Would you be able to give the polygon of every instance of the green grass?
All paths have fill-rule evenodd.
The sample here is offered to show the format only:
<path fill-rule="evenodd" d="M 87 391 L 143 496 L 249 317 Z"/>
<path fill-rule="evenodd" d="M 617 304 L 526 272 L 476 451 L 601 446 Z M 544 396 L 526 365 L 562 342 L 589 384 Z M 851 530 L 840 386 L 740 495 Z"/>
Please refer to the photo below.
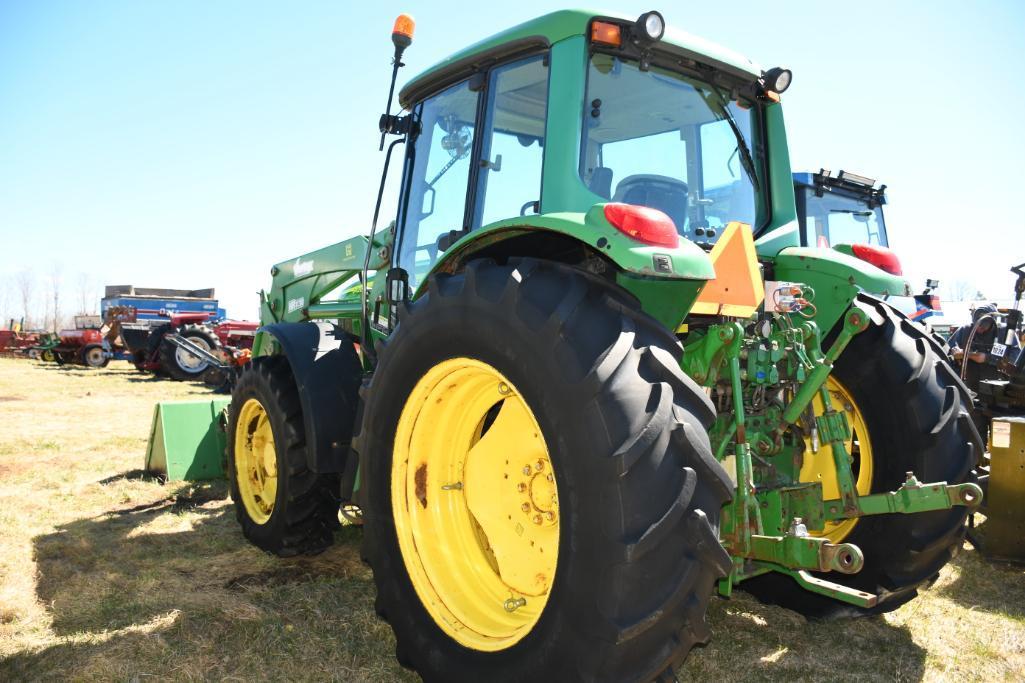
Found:
<path fill-rule="evenodd" d="M 202 386 L 151 380 L 116 362 L 108 370 L 64 369 L 32 362 L 0 359 L 0 399 L 0 443 L 0 680 L 268 680 L 412 681 L 418 678 L 396 665 L 391 630 L 374 615 L 372 577 L 359 558 L 359 529 L 340 531 L 332 548 L 318 557 L 279 560 L 251 548 L 241 536 L 223 484 L 163 484 L 140 474 L 153 405 L 158 400 L 210 396 Z M 968 548 L 943 571 L 938 582 L 919 598 L 886 617 L 814 624 L 787 610 L 762 605 L 739 591 L 731 601 L 713 599 L 708 617 L 713 631 L 713 643 L 694 652 L 679 673 L 681 680 L 1021 680 L 1025 673 L 1025 569 L 987 562 Z"/>

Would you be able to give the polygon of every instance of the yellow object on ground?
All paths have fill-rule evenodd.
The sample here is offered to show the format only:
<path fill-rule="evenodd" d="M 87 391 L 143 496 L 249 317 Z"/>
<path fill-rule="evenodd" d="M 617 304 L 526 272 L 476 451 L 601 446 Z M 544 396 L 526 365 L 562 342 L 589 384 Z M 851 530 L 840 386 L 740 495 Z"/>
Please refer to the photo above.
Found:
<path fill-rule="evenodd" d="M 986 554 L 996 558 L 1020 561 L 1025 561 L 1025 417 L 994 417 L 990 432 L 990 450 L 991 456 L 988 495 L 984 502 L 986 515 L 984 545 Z"/>
<path fill-rule="evenodd" d="M 525 399 L 497 369 L 475 359 L 457 358 L 436 364 L 417 382 L 402 411 L 396 431 L 391 480 L 392 507 L 398 540 L 409 576 L 422 603 L 440 628 L 462 646 L 481 651 L 496 651 L 510 647 L 529 633 L 540 617 L 549 596 L 557 565 L 560 523 L 556 477 L 540 427 Z"/>

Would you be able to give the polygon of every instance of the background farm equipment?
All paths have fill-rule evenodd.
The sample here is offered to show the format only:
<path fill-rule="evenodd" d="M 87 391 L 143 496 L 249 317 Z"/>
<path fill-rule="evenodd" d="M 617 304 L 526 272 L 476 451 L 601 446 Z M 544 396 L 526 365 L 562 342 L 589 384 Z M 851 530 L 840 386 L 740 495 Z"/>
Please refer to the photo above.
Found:
<path fill-rule="evenodd" d="M 42 335 L 33 349 L 41 360 L 63 364 L 75 364 L 95 368 L 104 368 L 119 351 L 118 331 L 103 323 L 98 316 L 75 316 L 75 328 L 62 330 L 57 333 L 49 333 Z"/>
<path fill-rule="evenodd" d="M 884 210 L 887 203 L 886 185 L 877 186 L 874 179 L 842 170 L 835 176 L 826 168 L 816 173 L 802 172 L 793 174 L 796 206 L 802 246 L 832 247 L 861 258 L 865 258 L 879 265 L 893 262 Z M 913 320 L 925 324 L 929 330 L 935 321 L 943 315 L 940 299 L 935 290 L 940 286 L 938 281 L 930 279 L 922 292 L 909 300 L 905 297 L 895 297 L 889 302 Z"/>
<path fill-rule="evenodd" d="M 990 557 L 1025 561 L 1025 438 L 1025 351 L 1019 350 L 1023 331 L 1021 302 L 1025 289 L 1025 264 L 1020 264 L 1009 269 L 1016 276 L 1013 307 L 976 317 L 968 333 L 961 356 L 950 360 L 965 376 L 971 353 L 985 353 L 984 363 L 990 367 L 989 377 L 983 377 L 973 386 L 976 417 L 981 433 L 988 435 L 988 456 L 980 466 L 980 482 L 987 493 L 980 511 L 987 518 L 981 535 L 974 530 L 970 536 L 977 547 Z M 988 317 L 996 329 L 983 343 L 977 343 L 976 335 Z"/>
<path fill-rule="evenodd" d="M 169 320 L 150 329 L 145 337 L 145 348 L 136 348 L 133 352 L 133 361 L 138 369 L 162 374 L 179 381 L 203 380 L 220 387 L 227 381 L 233 367 L 246 361 L 258 323 L 242 321 L 226 321 L 212 325 L 206 314 L 201 313 L 173 314 Z M 135 335 L 135 343 L 139 344 L 143 338 Z"/>
<path fill-rule="evenodd" d="M 378 613 L 394 628 L 400 661 L 430 680 L 649 680 L 667 676 L 709 632 L 703 616 L 713 592 L 729 597 L 736 587 L 810 616 L 881 613 L 905 603 L 946 564 L 963 539 L 966 515 L 982 498 L 972 470 L 983 448 L 969 416 L 969 396 L 929 335 L 888 303 L 912 295 L 897 257 L 872 241 L 801 245 L 780 97 L 792 77 L 784 67 L 763 70 L 737 55 L 679 33 L 664 35 L 662 15 L 651 11 L 635 19 L 564 10 L 536 19 L 476 44 L 415 78 L 398 95 L 405 115 L 391 114 L 391 96 L 379 128 L 388 145 L 382 189 L 393 149 L 407 145 L 396 221 L 379 234 L 380 195 L 370 233 L 273 265 L 250 363 L 233 389 L 227 429 L 227 473 L 241 531 L 256 546 L 281 556 L 319 552 L 331 543 L 340 503 L 362 509 L 364 553 L 375 575 Z M 392 86 L 412 34 L 412 21 L 403 15 L 395 24 Z"/>
<path fill-rule="evenodd" d="M 144 372 L 151 372 L 181 381 L 206 380 L 218 386 L 224 385 L 232 368 L 245 360 L 244 350 L 250 349 L 257 324 L 244 321 L 224 320 L 224 311 L 219 307 L 213 289 L 183 290 L 121 286 L 108 286 L 100 307 L 106 317 L 117 322 L 120 335 L 136 368 Z"/>
<path fill-rule="evenodd" d="M 40 333 L 23 331 L 23 324 L 11 318 L 6 329 L 0 329 L 0 356 L 9 357 L 25 357 L 31 353 L 36 354 L 32 349 L 39 344 Z"/>

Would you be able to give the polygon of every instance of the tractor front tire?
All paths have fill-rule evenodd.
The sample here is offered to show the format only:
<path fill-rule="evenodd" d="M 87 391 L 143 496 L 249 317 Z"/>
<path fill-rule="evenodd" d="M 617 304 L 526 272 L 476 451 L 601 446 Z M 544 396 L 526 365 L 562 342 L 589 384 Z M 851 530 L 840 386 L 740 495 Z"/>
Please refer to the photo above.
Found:
<path fill-rule="evenodd" d="M 88 367 L 95 368 L 104 368 L 109 364 L 110 358 L 104 351 L 102 345 L 95 344 L 91 344 L 82 348 L 80 352 L 79 359 L 82 364 Z"/>
<path fill-rule="evenodd" d="M 897 490 L 912 471 L 921 482 L 961 483 L 974 480 L 973 470 L 984 447 L 972 420 L 970 395 L 934 340 L 920 327 L 881 301 L 866 297 L 863 301 L 873 309 L 873 322 L 867 330 L 855 336 L 836 364 L 832 375 L 843 385 L 864 417 L 872 453 L 872 494 Z M 915 597 L 919 587 L 934 580 L 943 566 L 960 550 L 966 531 L 967 507 L 958 507 L 925 513 L 874 515 L 858 519 L 851 532 L 839 540 L 857 545 L 865 555 L 864 568 L 856 574 L 827 573 L 825 579 L 880 596 L 877 606 L 865 610 L 821 595 L 803 591 L 790 577 L 771 573 L 746 581 L 739 586 L 764 602 L 787 607 L 812 618 L 826 619 L 877 614 L 892 611 Z"/>
<path fill-rule="evenodd" d="M 169 334 L 173 334 L 174 329 L 169 329 L 160 337 L 159 356 L 161 365 L 169 376 L 175 381 L 200 381 L 209 367 L 208 363 L 198 358 L 164 338 Z M 195 325 L 185 325 L 178 334 L 208 351 L 215 351 L 218 347 L 217 337 L 201 326 Z"/>
<path fill-rule="evenodd" d="M 333 542 L 333 530 L 337 525 L 339 480 L 337 475 L 314 473 L 307 465 L 303 418 L 299 397 L 287 358 L 276 356 L 256 358 L 242 373 L 233 391 L 228 430 L 227 470 L 231 496 L 243 534 L 255 546 L 282 557 L 320 553 Z"/>
<path fill-rule="evenodd" d="M 364 554 L 372 568 L 377 589 L 376 610 L 395 631 L 397 660 L 429 681 L 647 681 L 671 675 L 693 647 L 709 639 L 705 616 L 715 580 L 729 571 L 731 561 L 717 539 L 720 510 L 733 494 L 730 479 L 711 454 L 706 428 L 714 418 L 714 409 L 699 387 L 680 371 L 680 346 L 667 329 L 640 311 L 637 300 L 613 284 L 568 266 L 526 259 L 499 265 L 489 261 L 472 261 L 462 273 L 432 276 L 426 293 L 401 311 L 398 325 L 379 353 L 378 367 L 364 393 L 364 413 L 355 443 L 363 474 Z"/>

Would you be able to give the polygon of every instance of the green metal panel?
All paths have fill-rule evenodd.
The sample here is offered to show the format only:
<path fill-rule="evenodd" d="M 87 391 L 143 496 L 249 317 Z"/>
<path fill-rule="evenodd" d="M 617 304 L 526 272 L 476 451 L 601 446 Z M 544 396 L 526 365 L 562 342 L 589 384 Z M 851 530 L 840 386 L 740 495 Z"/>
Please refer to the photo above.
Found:
<path fill-rule="evenodd" d="M 223 467 L 226 445 L 226 436 L 220 428 L 220 415 L 230 402 L 229 398 L 219 398 L 210 400 L 192 401 L 158 402 L 155 407 L 144 468 L 147 472 L 164 475 L 170 481 L 188 481 L 218 479 L 224 476 Z"/>
<path fill-rule="evenodd" d="M 586 213 L 568 212 L 514 218 L 496 222 L 465 235 L 451 247 L 433 267 L 431 273 L 449 270 L 449 263 L 485 245 L 529 231 L 544 230 L 562 234 L 578 240 L 604 255 L 625 271 L 633 274 L 670 279 L 690 279 L 707 280 L 715 277 L 714 269 L 707 254 L 692 242 L 682 239 L 676 248 L 648 246 L 632 239 L 611 225 L 604 217 L 604 204 L 597 204 Z M 656 271 L 654 260 L 655 254 L 670 256 L 671 272 Z"/>
<path fill-rule="evenodd" d="M 456 67 L 481 61 L 476 58 L 511 42 L 529 39 L 538 39 L 552 45 L 560 41 L 576 36 L 583 37 L 591 20 L 596 17 L 608 17 L 630 22 L 638 17 L 592 10 L 573 9 L 553 12 L 531 20 L 503 31 L 459 51 L 415 76 L 401 89 L 399 97 L 402 106 L 408 108 L 412 94 L 423 88 L 424 83 L 432 80 Z M 740 54 L 716 44 L 667 25 L 665 34 L 660 42 L 665 49 L 687 56 L 700 56 L 702 60 L 741 73 L 757 77 L 761 72 L 761 67 Z M 672 24 L 672 17 L 666 16 L 667 24 Z"/>
<path fill-rule="evenodd" d="M 860 291 L 885 299 L 890 296 L 912 296 L 912 291 L 909 282 L 903 277 L 892 275 L 864 261 L 829 248 L 805 247 L 787 247 L 775 257 L 774 278 L 779 281 L 801 282 L 811 286 L 815 292 L 814 304 L 817 310 L 814 319 L 824 333 L 830 330 Z"/>
<path fill-rule="evenodd" d="M 551 52 L 549 95 L 547 115 L 547 130 L 559 133 L 547 135 L 545 142 L 544 171 L 542 178 L 541 213 L 580 211 L 606 200 L 591 191 L 584 183 L 579 174 L 580 147 L 582 139 L 583 109 L 586 82 L 587 44 L 583 36 L 575 36 L 553 45 Z"/>
<path fill-rule="evenodd" d="M 755 244 L 756 251 L 760 258 L 772 258 L 784 248 L 800 246 L 800 238 L 791 168 L 782 105 L 778 103 L 764 107 L 765 136 L 768 153 L 768 182 L 771 217 L 768 225 L 763 228 Z"/>
<path fill-rule="evenodd" d="M 684 280 L 646 277 L 620 272 L 617 276 L 617 283 L 638 298 L 642 303 L 642 309 L 672 331 L 677 330 L 694 303 L 707 281 L 703 280 Z"/>

